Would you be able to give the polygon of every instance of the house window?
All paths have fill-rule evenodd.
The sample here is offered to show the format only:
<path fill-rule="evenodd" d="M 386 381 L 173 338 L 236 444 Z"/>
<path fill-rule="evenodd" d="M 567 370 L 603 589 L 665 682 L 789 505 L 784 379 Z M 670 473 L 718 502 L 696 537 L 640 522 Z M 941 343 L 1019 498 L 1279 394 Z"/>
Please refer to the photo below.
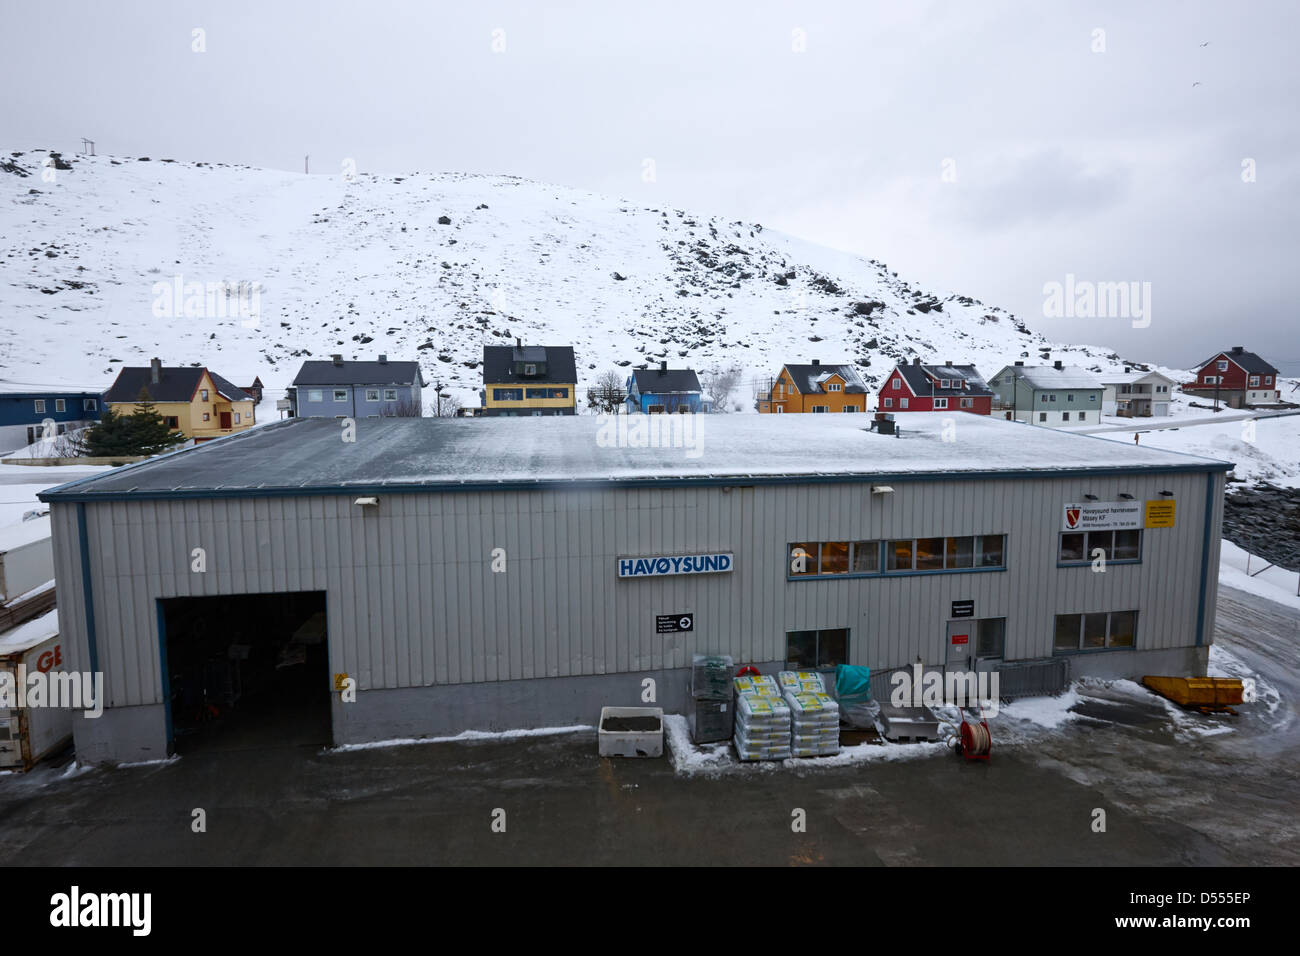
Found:
<path fill-rule="evenodd" d="M 665 405 L 661 404 L 652 404 L 647 407 L 647 413 L 652 414 L 662 414 L 665 410 Z"/>
<path fill-rule="evenodd" d="M 784 411 L 784 407 L 780 405 L 777 405 L 775 409 L 777 413 L 783 413 Z"/>
<path fill-rule="evenodd" d="M 816 413 L 825 413 L 829 411 L 829 406 L 825 405 L 815 405 L 811 407 L 811 412 Z"/>
<path fill-rule="evenodd" d="M 333 392 L 333 399 L 335 403 L 348 401 L 348 391 L 345 389 L 335 389 Z"/>
<path fill-rule="evenodd" d="M 66 412 L 66 401 L 63 399 L 55 399 L 55 412 Z"/>
<path fill-rule="evenodd" d="M 884 408 L 893 408 L 893 399 L 887 396 L 884 400 Z"/>
<path fill-rule="evenodd" d="M 1055 393 L 1051 393 L 1049 399 L 1050 403 L 1055 403 L 1057 399 L 1057 397 Z"/>
<path fill-rule="evenodd" d="M 205 423 L 210 420 L 210 414 L 205 411 L 202 415 L 202 419 Z"/>
<path fill-rule="evenodd" d="M 384 389 L 384 401 L 389 402 L 398 401 L 397 391 L 396 389 Z"/>
<path fill-rule="evenodd" d="M 1048 415 L 1044 412 L 1039 412 L 1039 419 L 1040 423 L 1045 423 Z"/>
<path fill-rule="evenodd" d="M 524 367 L 524 375 L 532 376 L 536 374 L 536 364 L 526 364 Z"/>
<path fill-rule="evenodd" d="M 1260 383 L 1260 378 L 1257 374 L 1249 377 L 1249 387 L 1258 387 Z"/>
<path fill-rule="evenodd" d="M 828 391 L 833 392 L 838 392 L 842 390 L 842 386 L 838 383 L 829 383 L 828 386 Z"/>
<path fill-rule="evenodd" d="M 98 410 L 98 403 L 96 399 L 83 399 L 83 410 L 90 411 L 94 411 Z"/>
<path fill-rule="evenodd" d="M 848 660 L 849 629 L 845 628 L 812 630 L 787 632 L 787 642 L 786 661 L 789 666 L 801 669 L 820 669 L 836 667 Z"/>
<path fill-rule="evenodd" d="M 944 389 L 948 389 L 951 387 L 949 379 L 939 379 L 940 388 Z"/>
<path fill-rule="evenodd" d="M 1117 648 L 1133 648 L 1135 644 L 1137 610 L 1057 615 L 1055 619 L 1054 651 L 1059 652 L 1068 652 Z"/>
<path fill-rule="evenodd" d="M 1045 393 L 1040 396 L 1040 401 L 1041 403 L 1045 403 L 1048 401 L 1048 397 Z"/>
<path fill-rule="evenodd" d="M 1061 534 L 1058 556 L 1058 565 L 1087 565 L 1092 563 L 1094 551 L 1100 549 L 1106 562 L 1139 562 L 1141 558 L 1142 529 L 1125 529 L 1087 532 L 1066 532 Z"/>
<path fill-rule="evenodd" d="M 34 400 L 34 409 L 35 413 L 41 414 L 45 413 L 45 400 Z"/>
<path fill-rule="evenodd" d="M 1264 379 L 1264 384 L 1267 385 L 1271 384 L 1272 380 L 1272 375 L 1267 375 Z"/>
<path fill-rule="evenodd" d="M 1067 393 L 1067 397 L 1066 398 L 1067 402 L 1073 402 L 1075 396 L 1071 393 Z"/>
<path fill-rule="evenodd" d="M 960 407 L 964 409 L 973 408 L 973 399 L 969 398 L 961 398 L 960 401 Z"/>
<path fill-rule="evenodd" d="M 1070 419 L 1070 412 L 1066 411 L 1062 413 L 1062 422 L 1068 422 Z"/>
<path fill-rule="evenodd" d="M 166 416 L 164 419 L 166 426 L 170 429 L 179 429 L 179 418 L 176 416 Z"/>
<path fill-rule="evenodd" d="M 1218 371 L 1226 371 L 1228 368 L 1228 361 L 1221 360 L 1216 363 L 1216 367 Z"/>
<path fill-rule="evenodd" d="M 846 413 L 855 413 L 860 410 L 854 405 L 844 405 L 841 410 Z"/>
<path fill-rule="evenodd" d="M 239 412 L 234 412 L 234 424 L 239 424 L 241 419 Z"/>
<path fill-rule="evenodd" d="M 892 384 L 893 389 L 897 390 L 901 388 L 901 379 L 896 377 L 893 381 L 893 386 Z"/>
<path fill-rule="evenodd" d="M 200 395 L 201 401 L 205 402 L 209 401 L 209 390 L 205 389 L 200 389 Z"/>
<path fill-rule="evenodd" d="M 900 408 L 907 409 L 909 404 L 909 399 L 906 397 L 901 397 L 900 400 Z"/>
<path fill-rule="evenodd" d="M 1089 395 L 1089 402 L 1091 402 L 1095 403 L 1097 398 L 1096 394 L 1094 393 L 1093 393 Z"/>
<path fill-rule="evenodd" d="M 1000 658 L 1004 656 L 1006 624 L 1006 618 L 988 618 L 977 620 L 976 625 L 976 640 L 975 655 L 980 658 Z"/>
<path fill-rule="evenodd" d="M 493 397 L 495 401 L 522 401 L 523 397 L 523 388 L 493 388 Z"/>
<path fill-rule="evenodd" d="M 323 401 L 323 390 L 308 390 L 308 401 L 318 403 Z"/>
<path fill-rule="evenodd" d="M 935 410 L 943 409 L 947 409 L 948 405 L 948 398 L 935 398 L 933 404 Z"/>
<path fill-rule="evenodd" d="M 367 402 L 379 402 L 379 389 L 367 389 L 365 394 Z"/>

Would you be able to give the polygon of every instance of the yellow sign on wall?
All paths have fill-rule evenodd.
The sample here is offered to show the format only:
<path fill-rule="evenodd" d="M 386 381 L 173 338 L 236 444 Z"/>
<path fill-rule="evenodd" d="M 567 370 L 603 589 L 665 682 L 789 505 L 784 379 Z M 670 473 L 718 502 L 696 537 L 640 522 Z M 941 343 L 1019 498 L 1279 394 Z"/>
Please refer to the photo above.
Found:
<path fill-rule="evenodd" d="M 1149 500 L 1145 501 L 1144 528 L 1170 528 L 1175 526 L 1175 509 L 1176 501 L 1170 497 L 1166 499 Z"/>
<path fill-rule="evenodd" d="M 348 677 L 349 675 L 345 673 L 336 673 L 334 676 L 334 691 L 342 691 L 346 689 Z"/>

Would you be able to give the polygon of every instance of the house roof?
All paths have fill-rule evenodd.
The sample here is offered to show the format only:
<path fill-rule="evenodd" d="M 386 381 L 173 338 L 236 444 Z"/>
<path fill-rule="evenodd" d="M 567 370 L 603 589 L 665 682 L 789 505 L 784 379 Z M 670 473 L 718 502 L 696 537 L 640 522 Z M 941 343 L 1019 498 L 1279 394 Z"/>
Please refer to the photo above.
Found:
<path fill-rule="evenodd" d="M 1109 385 L 1134 384 L 1146 381 L 1150 379 L 1158 379 L 1173 385 L 1177 381 L 1155 370 L 1150 371 L 1134 371 L 1126 373 L 1103 373 L 1098 376 L 1103 385 Z"/>
<path fill-rule="evenodd" d="M 801 394 L 822 394 L 827 392 L 822 383 L 832 375 L 839 375 L 845 382 L 844 393 L 865 393 L 866 389 L 865 383 L 854 366 L 847 364 L 786 364 L 784 368 Z"/>
<path fill-rule="evenodd" d="M 163 366 L 160 371 L 160 381 L 156 384 L 152 382 L 152 371 L 150 367 L 124 367 L 104 397 L 105 402 L 129 404 L 137 401 L 143 387 L 153 402 L 191 402 L 205 372 L 209 375 L 218 392 L 229 401 L 251 401 L 252 397 L 222 377 L 202 367 L 171 367 Z"/>
<path fill-rule="evenodd" d="M 643 394 L 652 393 L 681 393 L 688 392 L 697 393 L 701 392 L 701 386 L 695 371 L 691 369 L 674 369 L 662 370 L 658 368 L 632 370 L 632 375 L 638 391 Z"/>
<path fill-rule="evenodd" d="M 1103 390 L 1103 384 L 1090 372 L 1079 367 L 1067 366 L 1058 369 L 1054 366 L 1009 366 L 998 373 L 1000 378 L 1004 372 L 1013 371 L 1034 390 L 1055 390 L 1066 389 L 1089 390 Z"/>
<path fill-rule="evenodd" d="M 418 361 L 345 361 L 338 365 L 331 361 L 305 361 L 292 383 L 297 386 L 326 385 L 388 386 L 397 385 L 410 385 L 418 379 L 421 386 L 426 386 Z"/>
<path fill-rule="evenodd" d="M 520 384 L 565 384 L 576 385 L 577 381 L 574 351 L 571 346 L 528 346 L 518 349 L 514 346 L 484 346 L 483 377 L 485 385 Z M 516 375 L 513 368 L 515 361 L 546 363 L 546 373 L 533 376 Z"/>
<path fill-rule="evenodd" d="M 931 366 L 910 364 L 906 365 L 901 364 L 896 367 L 896 371 L 903 377 L 914 394 L 918 396 L 962 396 L 967 397 L 990 396 L 994 394 L 985 381 L 973 365 Z M 935 378 L 966 383 L 967 388 L 960 384 L 944 389 L 935 382 Z"/>
<path fill-rule="evenodd" d="M 878 476 L 898 480 L 1055 477 L 1064 474 L 1227 471 L 1232 465 L 1211 459 L 978 416 L 962 422 L 963 441 L 945 440 L 945 413 L 909 413 L 898 437 L 870 431 L 858 415 L 809 416 L 727 415 L 719 420 L 669 416 L 683 431 L 680 447 L 670 435 L 657 441 L 621 440 L 611 430 L 647 427 L 643 416 L 511 418 L 423 418 L 357 419 L 357 441 L 341 456 L 336 421 L 310 417 L 285 420 L 40 492 L 43 501 L 346 494 L 375 494 L 383 515 L 386 495 L 402 492 L 495 492 L 541 488 L 571 490 L 616 487 L 655 487 L 778 483 L 866 482 Z"/>
<path fill-rule="evenodd" d="M 1239 352 L 1228 350 L 1217 353 L 1198 365 L 1198 371 L 1203 370 L 1222 356 L 1236 363 L 1249 373 L 1255 374 L 1278 375 L 1278 370 L 1256 354 L 1243 349 Z"/>

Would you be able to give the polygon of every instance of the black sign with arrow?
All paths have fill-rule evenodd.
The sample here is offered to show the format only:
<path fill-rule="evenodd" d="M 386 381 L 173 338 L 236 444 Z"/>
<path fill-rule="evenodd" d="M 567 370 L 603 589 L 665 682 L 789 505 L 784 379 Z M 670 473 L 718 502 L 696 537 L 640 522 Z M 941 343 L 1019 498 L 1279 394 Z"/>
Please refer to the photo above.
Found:
<path fill-rule="evenodd" d="M 668 633 L 689 632 L 693 631 L 693 613 L 681 613 L 669 615 L 656 615 L 656 632 L 661 634 Z"/>

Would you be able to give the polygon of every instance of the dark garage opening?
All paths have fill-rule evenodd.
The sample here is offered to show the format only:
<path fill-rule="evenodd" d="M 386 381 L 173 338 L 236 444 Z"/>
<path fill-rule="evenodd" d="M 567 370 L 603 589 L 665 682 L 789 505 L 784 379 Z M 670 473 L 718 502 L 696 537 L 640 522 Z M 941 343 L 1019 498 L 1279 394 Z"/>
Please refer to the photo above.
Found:
<path fill-rule="evenodd" d="M 329 744 L 332 739 L 325 592 L 295 592 L 167 599 L 159 600 L 166 654 L 166 683 L 175 752 L 182 753 L 203 749 L 222 750 Z"/>

